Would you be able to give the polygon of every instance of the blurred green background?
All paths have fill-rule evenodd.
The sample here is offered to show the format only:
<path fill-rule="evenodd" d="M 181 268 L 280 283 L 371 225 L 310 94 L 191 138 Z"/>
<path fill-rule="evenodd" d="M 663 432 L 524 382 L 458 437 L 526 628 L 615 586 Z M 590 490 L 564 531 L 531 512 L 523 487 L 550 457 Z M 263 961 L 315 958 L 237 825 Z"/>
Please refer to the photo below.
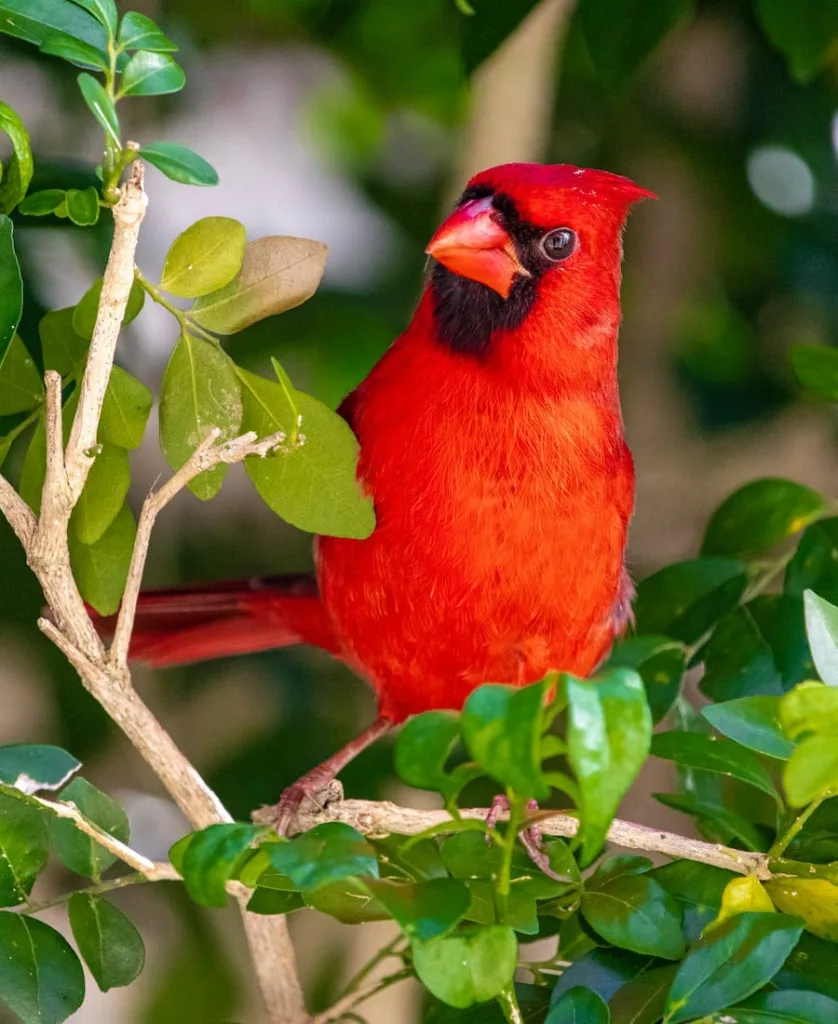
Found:
<path fill-rule="evenodd" d="M 140 265 L 153 276 L 176 232 L 208 213 L 238 217 L 252 236 L 280 232 L 322 239 L 332 247 L 325 283 L 312 302 L 235 337 L 236 359 L 259 370 L 276 354 L 299 386 L 334 406 L 364 375 L 408 321 L 422 285 L 424 244 L 471 172 L 510 159 L 576 163 L 627 174 L 661 197 L 634 212 L 627 232 L 621 370 L 626 426 L 638 469 L 638 502 L 629 560 L 635 576 L 694 553 L 707 513 L 737 484 L 761 475 L 787 475 L 830 493 L 838 466 L 833 410 L 804 402 L 792 379 L 787 350 L 795 343 L 831 344 L 838 334 L 838 43 L 838 5 L 807 3 L 779 42 L 797 46 L 793 67 L 769 41 L 751 0 L 583 0 L 576 10 L 567 0 L 473 0 L 473 16 L 452 0 L 143 0 L 132 5 L 152 16 L 178 44 L 189 82 L 183 94 L 120 107 L 129 138 L 184 141 L 210 160 L 222 175 L 218 189 L 187 189 L 149 171 L 150 210 L 141 242 Z M 290 650 L 162 673 L 136 672 L 142 692 L 233 813 L 240 818 L 353 736 L 375 713 L 370 692 L 347 671 L 312 651 Z M 34 624 L 42 598 L 8 527 L 0 525 L 0 742 L 53 741 L 83 759 L 90 779 L 122 800 L 132 817 L 135 846 L 160 857 L 185 828 L 148 774 Z M 123 895 L 150 948 L 150 967 L 135 986 L 103 996 L 92 990 L 77 1022 L 215 1022 L 259 1019 L 234 918 L 200 911 L 173 887 L 155 886 Z M 158 584 L 304 569 L 311 565 L 310 540 L 272 517 L 240 472 L 233 472 L 219 498 L 204 506 L 187 493 L 165 514 L 152 545 L 147 582 Z M 33 188 L 91 184 L 100 141 L 67 65 L 0 37 L 0 96 L 25 117 L 39 161 Z M 105 223 L 94 232 L 19 219 L 17 235 L 28 294 L 21 335 L 33 347 L 42 310 L 74 303 L 102 269 L 108 242 Z M 326 1001 L 349 966 L 362 961 L 388 933 L 384 925 L 352 930 L 307 913 L 293 924 L 306 980 L 316 1004 Z M 148 307 L 125 336 L 119 357 L 127 368 L 156 386 L 175 338 L 168 316 Z M 380 743 L 343 774 L 351 795 L 421 801 L 394 780 L 388 744 Z M 369 1021 L 420 1019 L 413 992 L 398 991 L 370 1004 Z M 165 467 L 152 429 L 134 464 L 136 501 Z M 641 791 L 623 812 L 684 830 L 686 820 L 645 801 Z M 759 12 L 786 8 L 765 0 Z"/>

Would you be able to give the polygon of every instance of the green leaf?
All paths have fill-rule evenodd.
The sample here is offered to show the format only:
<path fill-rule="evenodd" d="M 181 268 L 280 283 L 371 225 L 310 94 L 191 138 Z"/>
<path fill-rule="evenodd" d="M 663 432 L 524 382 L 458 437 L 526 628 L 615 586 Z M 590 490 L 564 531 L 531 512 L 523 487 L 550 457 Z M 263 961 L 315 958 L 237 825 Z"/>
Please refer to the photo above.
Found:
<path fill-rule="evenodd" d="M 0 214 L 0 367 L 2 367 L 5 357 L 17 330 L 23 308 L 23 288 L 20 270 L 14 246 L 12 222 L 7 216 Z"/>
<path fill-rule="evenodd" d="M 340 822 L 328 822 L 317 826 L 286 843 L 272 844 L 265 850 L 272 865 L 291 880 L 302 891 L 312 890 L 354 876 L 378 877 L 378 865 L 374 850 L 359 832 L 350 826 Z"/>
<path fill-rule="evenodd" d="M 838 607 L 820 597 L 811 590 L 806 590 L 803 595 L 807 636 L 813 660 L 824 683 L 831 686 L 838 686 Z"/>
<path fill-rule="evenodd" d="M 758 993 L 746 1002 L 730 1008 L 737 1024 L 824 1024 L 828 1021 L 838 1020 L 838 1001 L 816 992 L 793 990 Z"/>
<path fill-rule="evenodd" d="M 75 307 L 68 307 L 63 309 L 48 312 L 39 322 L 38 329 L 45 369 L 54 369 L 63 376 L 69 375 L 85 358 L 90 341 L 76 332 L 73 326 Z"/>
<path fill-rule="evenodd" d="M 725 888 L 731 880 L 737 877 L 733 872 L 710 865 L 686 860 L 677 860 L 654 869 L 650 873 L 650 877 L 682 902 L 715 911 L 720 909 Z"/>
<path fill-rule="evenodd" d="M 659 959 L 612 948 L 601 948 L 597 947 L 585 953 L 564 970 L 553 990 L 551 1001 L 554 1005 L 567 990 L 576 986 L 582 986 L 595 992 L 605 1001 L 611 1000 L 615 993 L 631 980 L 642 976 L 660 963 Z"/>
<path fill-rule="evenodd" d="M 314 533 L 362 539 L 370 535 L 376 523 L 371 498 L 364 496 L 356 478 L 358 442 L 345 420 L 312 397 L 295 391 L 292 398 L 301 419 L 299 426 L 294 421 L 291 401 L 283 386 L 250 373 L 237 366 L 235 370 L 241 383 L 244 412 L 241 428 L 263 438 L 281 430 L 289 436 L 298 428 L 298 443 L 289 450 L 261 459 L 246 459 L 245 469 L 265 502 L 277 515 L 298 528 Z"/>
<path fill-rule="evenodd" d="M 794 752 L 794 744 L 785 737 L 780 721 L 780 698 L 771 696 L 753 696 L 707 706 L 702 709 L 703 716 L 723 735 L 752 750 L 778 759 L 787 760 Z"/>
<path fill-rule="evenodd" d="M 683 731 L 671 731 L 657 734 L 652 740 L 651 753 L 655 756 L 674 761 L 678 765 L 715 773 L 737 779 L 762 791 L 775 799 L 780 800 L 768 771 L 757 758 L 732 741 L 698 733 Z"/>
<path fill-rule="evenodd" d="M 772 978 L 799 940 L 802 929 L 797 919 L 782 914 L 744 913 L 728 920 L 707 934 L 692 947 L 677 973 L 669 993 L 664 1020 L 665 1024 L 675 1024 L 711 1014 L 751 995 Z"/>
<path fill-rule="evenodd" d="M 680 812 L 697 817 L 700 830 L 703 834 L 708 835 L 708 826 L 712 829 L 708 836 L 715 841 L 720 841 L 719 828 L 727 832 L 726 841 L 732 836 L 740 841 L 745 848 L 752 851 L 764 851 L 767 845 L 762 835 L 751 822 L 725 807 L 721 802 L 721 798 L 715 800 L 690 793 L 667 794 L 653 793 L 653 798 L 665 806 Z"/>
<path fill-rule="evenodd" d="M 468 76 L 501 45 L 515 30 L 537 4 L 537 0 L 505 0 L 504 4 L 481 6 L 478 17 L 473 17 L 463 27 L 462 53 L 465 70 Z M 475 10 L 467 0 L 454 0 L 462 11 L 471 15 L 475 15 Z"/>
<path fill-rule="evenodd" d="M 803 920 L 807 931 L 820 938 L 838 944 L 838 887 L 825 879 L 804 878 L 773 878 L 764 885 L 777 909 Z M 834 971 L 830 976 L 834 981 Z"/>
<path fill-rule="evenodd" d="M 577 986 L 567 990 L 554 1005 L 547 1016 L 545 1024 L 609 1024 L 611 1018 L 608 1006 L 599 995 L 587 988 Z"/>
<path fill-rule="evenodd" d="M 218 174 L 208 162 L 186 147 L 178 144 L 167 142 L 159 142 L 142 147 L 139 153 L 140 157 L 160 170 L 170 179 L 185 184 L 209 186 L 218 184 Z"/>
<path fill-rule="evenodd" d="M 136 533 L 136 526 L 133 515 L 127 505 L 123 507 L 112 523 L 98 541 L 91 545 L 80 543 L 72 533 L 70 539 L 70 552 L 73 574 L 83 597 L 102 615 L 112 615 L 118 608 L 125 586 Z"/>
<path fill-rule="evenodd" d="M 40 375 L 25 345 L 19 335 L 14 334 L 0 369 L 0 416 L 11 415 L 36 408 L 43 401 L 44 390 Z"/>
<path fill-rule="evenodd" d="M 459 715 L 445 711 L 429 711 L 409 719 L 400 733 L 395 747 L 394 760 L 396 771 L 406 783 L 417 788 L 438 791 L 448 800 L 453 800 L 467 783 L 482 775 L 482 770 L 474 764 L 460 764 L 450 772 L 445 770 L 445 765 L 460 734 Z"/>
<path fill-rule="evenodd" d="M 117 860 L 115 855 L 78 830 L 71 820 L 55 817 L 51 824 L 52 842 L 55 853 L 65 866 L 78 874 L 98 880 L 103 872 Z M 114 800 L 82 778 L 77 776 L 60 794 L 61 801 L 73 803 L 86 819 L 123 843 L 127 843 L 130 837 L 130 826 L 124 809 Z"/>
<path fill-rule="evenodd" d="M 91 339 L 94 331 L 100 300 L 103 280 L 101 277 L 89 288 L 76 305 L 72 319 L 72 325 L 75 332 L 85 339 Z M 129 295 L 123 320 L 123 326 L 132 322 L 143 308 L 145 296 L 143 289 L 136 282 L 132 285 Z"/>
<path fill-rule="evenodd" d="M 591 60 L 600 78 L 608 88 L 616 91 L 692 8 L 691 0 L 667 0 L 663 3 L 646 0 L 580 0 L 576 13 Z"/>
<path fill-rule="evenodd" d="M 116 34 L 117 26 L 117 9 L 115 0 L 73 0 L 71 1 L 89 12 L 106 30 L 112 39 Z"/>
<path fill-rule="evenodd" d="M 78 503 L 71 517 L 71 530 L 78 541 L 86 545 L 95 544 L 119 515 L 128 492 L 131 476 L 127 450 L 108 443 L 101 443 Z"/>
<path fill-rule="evenodd" d="M 97 189 L 92 186 L 84 190 L 69 189 L 66 193 L 66 201 L 67 215 L 72 222 L 79 226 L 91 226 L 97 223 L 99 216 L 99 198 Z"/>
<path fill-rule="evenodd" d="M 68 915 L 74 937 L 83 958 L 100 989 L 105 992 L 112 988 L 129 985 L 141 973 L 145 959 L 145 951 L 142 937 L 131 921 L 113 905 L 100 897 L 91 893 L 77 892 L 71 896 L 68 905 Z"/>
<path fill-rule="evenodd" d="M 165 258 L 160 284 L 163 289 L 180 297 L 193 298 L 213 292 L 229 283 L 241 269 L 246 243 L 246 231 L 244 225 L 234 219 L 226 217 L 206 217 L 194 223 L 175 239 Z"/>
<path fill-rule="evenodd" d="M 221 431 L 219 441 L 229 440 L 236 436 L 242 424 L 243 409 L 237 369 L 226 354 L 213 344 L 189 334 L 183 334 L 179 339 L 173 351 L 163 379 L 160 402 L 160 440 L 163 453 L 173 470 L 179 469 L 214 427 Z M 197 476 L 187 486 L 200 500 L 209 500 L 219 491 L 228 467 L 222 464 Z"/>
<path fill-rule="evenodd" d="M 636 669 L 643 681 L 653 721 L 655 725 L 662 720 L 679 695 L 686 662 L 686 652 L 683 644 L 667 636 L 634 636 L 622 639 L 616 643 L 604 668 L 622 667 Z"/>
<path fill-rule="evenodd" d="M 61 56 L 75 64 L 104 70 L 109 66 L 106 54 L 107 39 L 105 31 L 88 13 L 69 3 L 57 3 L 53 0 L 0 0 L 0 31 L 38 46 L 43 52 Z"/>
<path fill-rule="evenodd" d="M 22 200 L 18 208 L 19 213 L 30 216 L 45 216 L 55 212 L 66 202 L 66 191 L 59 189 L 48 189 L 31 193 Z"/>
<path fill-rule="evenodd" d="M 497 925 L 463 930 L 455 935 L 434 940 L 428 943 L 413 942 L 414 966 L 419 979 L 431 993 L 448 1005 L 461 1009 L 495 998 L 512 981 L 517 961 L 517 942 L 512 928 Z"/>
<path fill-rule="evenodd" d="M 393 918 L 410 938 L 425 942 L 446 934 L 462 919 L 470 905 L 469 889 L 461 882 L 454 879 L 439 878 L 421 882 L 404 884 L 382 880 L 369 880 L 365 883 L 378 902 L 386 908 Z"/>
<path fill-rule="evenodd" d="M 13 154 L 5 168 L 0 167 L 2 182 L 0 189 L 0 214 L 10 214 L 25 195 L 33 174 L 33 160 L 29 136 L 22 121 L 12 108 L 0 100 L 0 130 L 9 137 L 13 148 Z"/>
<path fill-rule="evenodd" d="M 307 905 L 303 897 L 299 892 L 280 890 L 262 886 L 257 886 L 247 904 L 247 910 L 252 913 L 267 915 L 287 914 L 303 908 Z"/>
<path fill-rule="evenodd" d="M 133 55 L 122 72 L 118 96 L 144 96 L 168 94 L 180 91 L 184 87 L 186 79 L 184 71 L 168 53 L 139 50 Z"/>
<path fill-rule="evenodd" d="M 167 37 L 152 19 L 143 14 L 131 11 L 124 15 L 119 28 L 118 43 L 123 50 L 142 50 L 154 52 L 174 52 L 178 49 L 177 45 Z"/>
<path fill-rule="evenodd" d="M 108 66 L 106 59 L 94 48 L 85 43 L 72 39 L 52 38 L 41 46 L 41 53 L 59 57 L 77 66 L 98 71 L 106 71 Z"/>
<path fill-rule="evenodd" d="M 597 889 L 586 891 L 582 898 L 582 913 L 588 922 L 607 942 L 619 947 L 672 960 L 679 960 L 685 953 L 681 908 L 673 896 L 645 874 L 616 876 Z"/>
<path fill-rule="evenodd" d="M 78 85 L 86 104 L 112 143 L 121 149 L 121 140 L 120 125 L 113 101 L 99 81 L 87 73 L 81 73 L 77 79 Z"/>
<path fill-rule="evenodd" d="M 809 589 L 833 603 L 838 602 L 838 573 L 835 568 L 838 561 L 838 516 L 821 520 L 806 529 L 786 570 L 784 585 L 784 593 L 802 601 L 804 592 Z"/>
<path fill-rule="evenodd" d="M 306 905 L 345 924 L 357 924 L 390 919 L 390 913 L 372 896 L 365 883 L 353 877 L 347 877 L 341 880 L 323 885 L 315 889 L 308 889 L 302 894 Z"/>
<path fill-rule="evenodd" d="M 744 563 L 728 559 L 704 558 L 668 566 L 639 583 L 635 608 L 637 633 L 663 634 L 688 643 L 694 643 L 716 622 L 736 606 L 748 583 L 748 569 Z"/>
<path fill-rule="evenodd" d="M 599 850 L 617 807 L 638 773 L 649 751 L 652 723 L 643 684 L 638 674 L 628 669 L 613 669 L 589 682 L 567 677 L 568 711 L 567 741 L 569 762 L 579 783 L 581 799 L 581 823 L 579 836 L 582 841 L 584 862 L 589 863 Z"/>
<path fill-rule="evenodd" d="M 485 772 L 521 797 L 545 799 L 550 793 L 541 769 L 541 737 L 544 730 L 544 709 L 545 685 L 541 683 L 521 688 L 496 684 L 484 685 L 473 691 L 466 701 L 461 716 L 462 738 L 472 758 L 479 763 Z"/>
<path fill-rule="evenodd" d="M 57 931 L 37 919 L 17 913 L 1 912 L 0 917 L 0 999 L 25 1024 L 60 1024 L 78 1010 L 84 1000 L 85 986 L 82 966 L 69 944 Z"/>
<path fill-rule="evenodd" d="M 0 793 L 0 906 L 14 906 L 27 901 L 36 878 L 46 863 L 49 849 L 49 830 L 47 818 L 43 811 L 22 801 Z"/>
<path fill-rule="evenodd" d="M 789 739 L 796 741 L 810 734 L 823 734 L 838 737 L 838 689 L 830 687 L 818 682 L 810 681 L 802 683 L 784 697 L 779 704 L 779 717 L 782 728 Z"/>
<path fill-rule="evenodd" d="M 183 853 L 182 872 L 188 892 L 195 901 L 207 906 L 224 907 L 227 901 L 226 883 L 237 876 L 239 871 L 252 852 L 252 846 L 258 840 L 271 834 L 267 826 L 238 823 L 223 823 L 210 825 L 194 835 Z"/>
<path fill-rule="evenodd" d="M 798 532 L 826 513 L 828 505 L 822 496 L 809 488 L 789 480 L 778 478 L 766 478 L 749 483 L 733 493 L 713 514 L 707 528 L 702 547 L 702 555 L 709 556 L 747 557 L 761 555 L 786 538 Z"/>
<path fill-rule="evenodd" d="M 62 787 L 81 765 L 77 759 L 59 747 L 48 745 L 17 744 L 0 747 L 0 782 L 10 785 L 24 793 L 31 794 L 43 789 L 54 790 Z"/>
<path fill-rule="evenodd" d="M 328 251 L 324 243 L 284 236 L 269 236 L 247 243 L 241 271 L 227 286 L 196 301 L 189 315 L 203 327 L 221 335 L 234 334 L 259 321 L 300 305 L 314 294 L 322 278 Z"/>
<path fill-rule="evenodd" d="M 657 1024 L 663 1014 L 669 989 L 678 968 L 676 964 L 669 964 L 651 970 L 630 981 L 617 992 L 610 1001 L 611 1024 Z"/>
<path fill-rule="evenodd" d="M 152 393 L 143 383 L 119 367 L 113 366 L 102 410 L 99 431 L 100 438 L 104 441 L 128 449 L 134 449 L 141 443 L 153 401 Z"/>
<path fill-rule="evenodd" d="M 793 369 L 798 380 L 805 389 L 820 397 L 832 402 L 838 401 L 838 350 L 830 346 L 812 345 L 793 345 L 790 350 L 790 356 Z"/>
<path fill-rule="evenodd" d="M 838 8 L 828 0 L 756 0 L 756 11 L 765 33 L 771 43 L 786 56 L 792 76 L 799 82 L 808 82 L 818 74 L 827 64 L 838 33 Z"/>
<path fill-rule="evenodd" d="M 593 874 L 587 880 L 586 885 L 587 889 L 598 889 L 615 878 L 626 875 L 632 875 L 645 874 L 653 868 L 653 862 L 648 858 L 643 856 L 624 854 L 607 854 L 602 858 Z"/>
<path fill-rule="evenodd" d="M 838 741 L 835 735 L 814 735 L 799 743 L 784 770 L 783 782 L 787 800 L 791 807 L 803 807 L 826 792 L 834 791 L 838 795 Z"/>

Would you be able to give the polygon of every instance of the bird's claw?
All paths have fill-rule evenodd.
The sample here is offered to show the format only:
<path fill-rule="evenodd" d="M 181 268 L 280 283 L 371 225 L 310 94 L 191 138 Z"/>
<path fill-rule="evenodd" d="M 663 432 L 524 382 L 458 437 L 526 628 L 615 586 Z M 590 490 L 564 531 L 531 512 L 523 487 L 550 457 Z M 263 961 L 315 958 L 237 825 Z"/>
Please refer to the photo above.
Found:
<path fill-rule="evenodd" d="M 520 831 L 517 836 L 532 862 L 549 877 L 560 882 L 567 882 L 566 878 L 556 873 L 550 863 L 548 854 L 544 846 L 543 836 L 537 822 Z M 486 818 L 486 823 L 489 828 L 494 828 L 502 813 L 509 812 L 509 799 L 504 795 L 500 794 L 495 796 Z M 528 800 L 527 805 L 527 811 L 531 813 L 539 809 L 536 800 Z"/>
<path fill-rule="evenodd" d="M 314 805 L 316 811 L 324 812 L 328 804 L 342 796 L 342 789 L 331 774 L 320 769 L 316 768 L 283 790 L 279 801 L 272 809 L 272 825 L 280 836 L 287 836 L 291 830 L 300 811 L 306 801 Z M 294 828 L 295 833 L 301 829 Z"/>

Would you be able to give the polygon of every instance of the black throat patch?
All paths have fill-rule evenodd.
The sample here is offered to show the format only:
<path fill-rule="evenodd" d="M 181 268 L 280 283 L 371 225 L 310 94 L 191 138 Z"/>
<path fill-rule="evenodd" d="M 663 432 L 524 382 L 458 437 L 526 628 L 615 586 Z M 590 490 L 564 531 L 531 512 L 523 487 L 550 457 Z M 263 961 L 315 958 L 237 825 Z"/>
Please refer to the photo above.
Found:
<path fill-rule="evenodd" d="M 514 282 L 506 299 L 484 284 L 456 274 L 438 263 L 434 265 L 431 280 L 434 319 L 439 342 L 456 352 L 480 358 L 490 353 L 494 333 L 498 330 L 510 330 L 520 326 L 534 303 L 539 279 L 550 264 L 537 245 L 545 230 L 521 220 L 511 198 L 486 186 L 476 186 L 465 191 L 459 201 L 458 206 L 471 200 L 493 195 L 493 205 L 501 215 L 503 225 L 514 241 L 520 262 L 530 273 L 530 277 L 519 276 Z"/>

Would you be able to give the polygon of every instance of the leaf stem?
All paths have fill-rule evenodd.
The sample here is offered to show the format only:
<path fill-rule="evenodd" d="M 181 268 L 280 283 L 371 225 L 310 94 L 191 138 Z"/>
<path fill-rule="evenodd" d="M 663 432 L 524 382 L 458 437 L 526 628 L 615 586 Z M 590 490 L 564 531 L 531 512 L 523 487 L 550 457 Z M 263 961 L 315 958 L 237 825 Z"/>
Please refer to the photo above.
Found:
<path fill-rule="evenodd" d="M 497 998 L 498 1003 L 508 1024 L 523 1024 L 523 1017 L 516 996 L 514 986 L 514 982 L 510 981 Z"/>
<path fill-rule="evenodd" d="M 501 843 L 502 854 L 501 865 L 496 885 L 497 907 L 499 920 L 503 922 L 506 916 L 507 904 L 511 886 L 511 868 L 517 834 L 525 813 L 526 801 L 514 794 L 512 790 L 507 790 L 509 805 L 509 814 L 508 825 Z"/>
<path fill-rule="evenodd" d="M 161 290 L 146 278 L 139 268 L 135 266 L 134 273 L 135 280 L 153 301 L 168 311 L 179 323 L 182 333 L 188 333 L 217 345 L 217 339 L 198 325 L 188 319 L 185 312 L 177 307 L 165 297 Z"/>
<path fill-rule="evenodd" d="M 827 788 L 812 801 L 795 819 L 785 832 L 778 837 L 767 853 L 769 857 L 780 857 L 803 827 L 808 820 L 824 800 L 836 795 L 836 790 Z"/>
<path fill-rule="evenodd" d="M 134 871 L 114 879 L 102 882 L 80 889 L 65 893 L 52 899 L 23 905 L 20 909 L 28 914 L 35 914 L 47 909 L 67 903 L 73 895 L 80 894 L 100 895 L 107 892 L 133 885 L 145 883 L 150 881 L 138 871 Z"/>

